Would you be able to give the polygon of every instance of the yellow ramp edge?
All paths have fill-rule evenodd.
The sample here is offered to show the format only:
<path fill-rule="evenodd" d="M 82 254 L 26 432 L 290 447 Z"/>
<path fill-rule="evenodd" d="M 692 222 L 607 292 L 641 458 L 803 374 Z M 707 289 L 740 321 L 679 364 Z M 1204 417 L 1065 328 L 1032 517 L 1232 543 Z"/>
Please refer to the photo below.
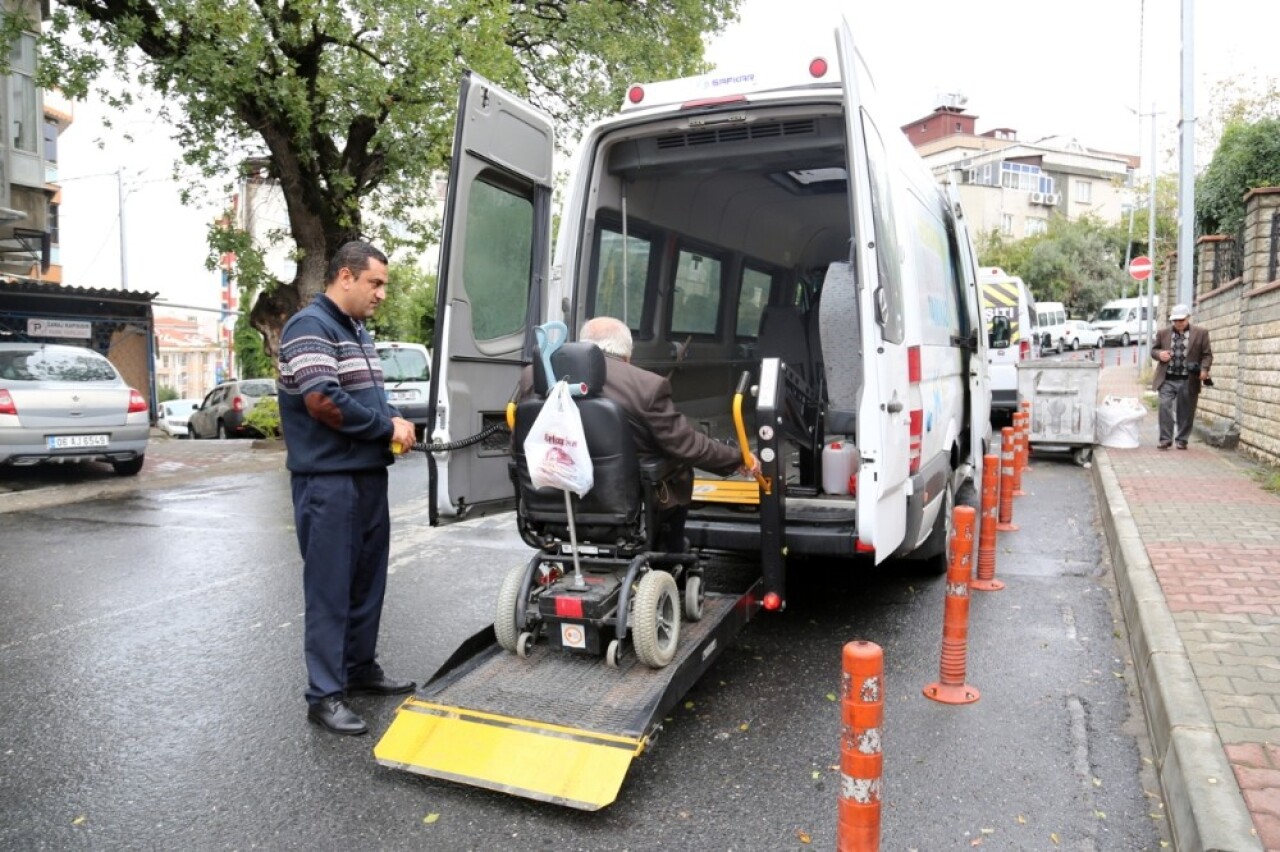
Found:
<path fill-rule="evenodd" d="M 645 739 L 623 737 L 432 703 L 412 696 L 398 710 L 394 721 L 373 750 L 376 760 L 386 766 L 584 810 L 597 810 L 614 802 L 633 758 L 644 749 Z"/>
<path fill-rule="evenodd" d="M 724 503 L 744 505 L 758 505 L 760 500 L 760 487 L 755 480 L 711 480 L 695 479 L 693 490 L 693 500 L 712 503 Z"/>

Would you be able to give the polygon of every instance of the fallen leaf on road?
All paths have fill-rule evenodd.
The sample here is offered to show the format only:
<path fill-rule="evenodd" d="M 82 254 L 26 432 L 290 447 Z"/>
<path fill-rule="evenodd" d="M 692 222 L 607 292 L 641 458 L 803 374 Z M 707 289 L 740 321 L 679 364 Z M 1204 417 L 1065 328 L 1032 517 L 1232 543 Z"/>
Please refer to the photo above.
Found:
<path fill-rule="evenodd" d="M 695 707 L 695 702 L 691 701 L 686 701 L 684 705 L 684 709 L 689 710 L 693 710 Z"/>
<path fill-rule="evenodd" d="M 797 839 L 803 844 L 811 844 L 811 836 L 803 830 L 797 829 L 796 834 Z"/>
<path fill-rule="evenodd" d="M 73 825 L 78 825 L 82 824 L 86 821 L 87 817 L 84 815 L 80 815 L 73 819 L 72 822 Z"/>
<path fill-rule="evenodd" d="M 438 813 L 430 813 L 423 818 L 423 823 L 428 825 L 433 824 L 439 820 L 440 814 Z"/>
<path fill-rule="evenodd" d="M 1101 787 L 1102 783 L 1101 779 L 1095 777 L 1092 778 L 1092 782 L 1095 787 Z"/>
<path fill-rule="evenodd" d="M 835 693 L 826 693 L 826 699 L 833 702 L 837 700 L 837 697 Z"/>
<path fill-rule="evenodd" d="M 1026 825 L 1027 821 L 1024 815 L 1019 814 L 1016 818 L 1016 821 L 1020 824 Z"/>
<path fill-rule="evenodd" d="M 821 772 L 815 769 L 811 774 L 812 780 L 819 780 L 821 777 Z"/>
<path fill-rule="evenodd" d="M 749 723 L 744 722 L 739 725 L 738 729 L 743 732 L 749 731 Z"/>
<path fill-rule="evenodd" d="M 1055 833 L 1051 833 L 1050 836 L 1051 841 L 1056 845 L 1060 844 L 1059 836 Z"/>

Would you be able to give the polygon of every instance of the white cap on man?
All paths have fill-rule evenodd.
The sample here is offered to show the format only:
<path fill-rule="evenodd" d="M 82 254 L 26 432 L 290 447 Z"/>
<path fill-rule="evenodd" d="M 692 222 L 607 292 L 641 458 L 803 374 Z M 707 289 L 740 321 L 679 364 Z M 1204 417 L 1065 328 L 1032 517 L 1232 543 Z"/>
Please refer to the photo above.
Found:
<path fill-rule="evenodd" d="M 1175 321 L 1189 318 L 1190 312 L 1186 304 L 1177 304 L 1172 309 L 1170 315 L 1170 320 Z"/>

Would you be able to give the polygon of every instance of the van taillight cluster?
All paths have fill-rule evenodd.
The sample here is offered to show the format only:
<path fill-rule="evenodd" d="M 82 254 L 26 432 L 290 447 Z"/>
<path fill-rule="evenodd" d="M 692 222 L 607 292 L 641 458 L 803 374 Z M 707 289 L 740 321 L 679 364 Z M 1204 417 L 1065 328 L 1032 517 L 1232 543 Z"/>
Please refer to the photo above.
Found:
<path fill-rule="evenodd" d="M 922 454 L 924 416 L 922 407 L 912 407 L 909 412 L 909 473 L 914 474 L 919 472 Z M 921 351 L 920 346 L 912 346 L 907 349 L 908 363 L 909 399 L 917 406 L 921 405 L 920 385 L 922 378 Z"/>
<path fill-rule="evenodd" d="M 1019 345 L 1019 360 L 1028 360 L 1031 356 L 1031 342 L 1024 336 Z"/>

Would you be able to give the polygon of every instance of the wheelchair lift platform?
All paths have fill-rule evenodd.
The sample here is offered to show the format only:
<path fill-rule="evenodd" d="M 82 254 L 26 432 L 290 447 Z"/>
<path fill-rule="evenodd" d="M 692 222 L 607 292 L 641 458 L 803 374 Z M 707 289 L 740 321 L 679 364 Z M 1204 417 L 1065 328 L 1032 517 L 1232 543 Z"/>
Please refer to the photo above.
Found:
<path fill-rule="evenodd" d="M 627 653 L 614 669 L 603 658 L 556 651 L 541 640 L 524 659 L 499 647 L 492 626 L 469 639 L 417 693 L 404 702 L 374 750 L 375 758 L 385 766 L 584 810 L 597 810 L 614 802 L 633 759 L 650 747 L 662 721 L 760 607 L 760 581 L 741 595 L 707 592 L 701 621 L 682 621 L 676 658 L 664 668 L 652 670 Z"/>

